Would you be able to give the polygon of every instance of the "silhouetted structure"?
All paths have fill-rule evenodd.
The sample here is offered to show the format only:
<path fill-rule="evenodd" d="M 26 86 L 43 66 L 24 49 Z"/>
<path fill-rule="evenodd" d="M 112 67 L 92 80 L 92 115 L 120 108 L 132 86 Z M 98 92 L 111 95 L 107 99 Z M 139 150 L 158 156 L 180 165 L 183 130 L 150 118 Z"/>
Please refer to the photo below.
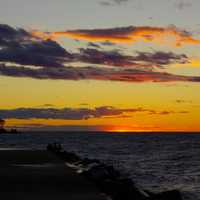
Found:
<path fill-rule="evenodd" d="M 6 133 L 6 130 L 4 128 L 5 122 L 6 121 L 0 118 L 0 133 Z"/>

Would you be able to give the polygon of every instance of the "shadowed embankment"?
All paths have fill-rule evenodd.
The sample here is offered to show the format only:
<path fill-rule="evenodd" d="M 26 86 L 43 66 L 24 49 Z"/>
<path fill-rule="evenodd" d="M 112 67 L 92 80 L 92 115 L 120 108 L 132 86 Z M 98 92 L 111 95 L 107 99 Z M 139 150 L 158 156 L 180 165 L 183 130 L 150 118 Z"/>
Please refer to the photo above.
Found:
<path fill-rule="evenodd" d="M 2 150 L 0 153 L 0 193 L 1 199 L 6 200 L 49 200 L 53 200 L 57 199 L 60 200 L 64 199 L 73 200 L 105 200 L 105 197 L 101 195 L 95 185 L 91 183 L 82 176 L 77 174 L 74 170 L 66 166 L 64 162 L 51 152 L 47 151 L 14 150 Z"/>

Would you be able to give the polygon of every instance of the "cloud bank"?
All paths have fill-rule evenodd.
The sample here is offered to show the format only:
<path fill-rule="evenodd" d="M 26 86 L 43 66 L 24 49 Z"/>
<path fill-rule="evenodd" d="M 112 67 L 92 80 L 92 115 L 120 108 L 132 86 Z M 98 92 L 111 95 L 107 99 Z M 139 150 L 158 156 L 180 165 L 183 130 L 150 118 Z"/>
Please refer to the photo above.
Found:
<path fill-rule="evenodd" d="M 68 60 L 71 59 L 71 55 L 63 48 L 56 42 L 52 40 L 42 40 L 33 36 L 28 32 L 23 29 L 15 29 L 7 25 L 0 25 L 0 62 L 12 62 L 23 65 L 28 65 L 50 67 L 64 67 L 63 63 Z"/>
<path fill-rule="evenodd" d="M 73 67 L 51 68 L 43 68 L 35 69 L 23 67 L 8 66 L 4 65 L 0 65 L 0 75 L 15 77 L 22 77 L 38 79 L 64 80 L 100 80 L 109 81 L 134 82 L 172 82 L 179 81 L 200 82 L 200 77 L 190 76 L 185 76 L 172 74 L 164 72 L 145 71 L 134 69 L 115 69 L 111 68 L 89 67 Z"/>
<path fill-rule="evenodd" d="M 65 80 L 96 80 L 111 81 L 134 82 L 164 82 L 181 81 L 198 82 L 200 81 L 200 77 L 171 74 L 163 71 L 167 65 L 179 63 L 189 63 L 189 58 L 184 54 L 176 54 L 172 52 L 167 52 L 157 51 L 146 53 L 148 52 L 137 52 L 133 55 L 126 55 L 117 50 L 107 51 L 100 49 L 92 44 L 94 48 L 81 48 L 78 53 L 70 53 L 61 46 L 56 41 L 49 38 L 49 34 L 44 38 L 22 29 L 13 28 L 7 25 L 0 25 L 0 75 L 15 77 L 22 77 L 38 79 Z M 84 33 L 84 34 L 100 38 L 128 38 L 131 32 L 137 35 L 137 33 L 144 29 L 144 35 L 146 30 L 157 33 L 158 32 L 164 34 L 165 30 L 166 29 L 145 27 L 141 28 L 127 27 L 129 28 L 99 29 L 80 31 Z M 188 39 L 192 37 L 186 32 L 179 32 L 175 29 L 173 29 L 181 41 L 188 41 Z M 86 66 L 77 66 L 72 64 L 77 62 L 86 63 Z M 150 39 L 149 34 L 143 36 Z"/>
<path fill-rule="evenodd" d="M 101 106 L 103 107 L 89 108 L 65 108 L 61 109 L 51 108 L 20 108 L 7 110 L 5 109 L 0 109 L 0 114 L 2 118 L 7 119 L 54 119 L 75 120 L 85 120 L 95 118 L 116 117 L 114 118 L 125 117 L 131 117 L 127 114 L 142 113 L 162 115 L 176 114 L 174 113 L 185 114 L 189 112 L 185 111 L 178 112 L 170 111 L 155 111 L 150 109 L 138 108 L 130 108 L 126 109 L 122 108 L 118 108 L 110 106 Z"/>

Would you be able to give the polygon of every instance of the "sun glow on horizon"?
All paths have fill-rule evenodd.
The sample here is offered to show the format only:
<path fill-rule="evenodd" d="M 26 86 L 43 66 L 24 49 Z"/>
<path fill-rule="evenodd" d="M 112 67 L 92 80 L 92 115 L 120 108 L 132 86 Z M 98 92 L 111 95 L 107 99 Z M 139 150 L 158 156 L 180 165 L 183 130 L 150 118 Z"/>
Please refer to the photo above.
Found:
<path fill-rule="evenodd" d="M 146 130 L 142 130 L 138 128 L 129 126 L 112 126 L 114 127 L 105 128 L 105 131 L 108 132 L 117 132 L 121 133 L 132 132 L 139 132 L 144 131 Z"/>

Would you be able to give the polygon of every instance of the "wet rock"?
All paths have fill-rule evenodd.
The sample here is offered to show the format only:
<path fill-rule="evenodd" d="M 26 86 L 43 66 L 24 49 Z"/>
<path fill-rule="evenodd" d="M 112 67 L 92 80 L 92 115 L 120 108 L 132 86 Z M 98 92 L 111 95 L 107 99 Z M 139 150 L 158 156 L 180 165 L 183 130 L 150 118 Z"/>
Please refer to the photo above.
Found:
<path fill-rule="evenodd" d="M 89 165 L 92 166 L 83 174 L 85 175 L 92 180 L 98 182 L 100 182 L 107 179 L 115 180 L 120 178 L 120 173 L 111 166 L 108 166 L 104 164 L 100 164 L 94 163 Z"/>
<path fill-rule="evenodd" d="M 110 177 L 110 175 L 104 164 L 98 164 L 100 165 L 96 165 L 92 167 L 87 171 L 84 172 L 84 175 L 88 177 L 90 179 L 96 182 L 100 182 L 106 179 L 109 179 Z"/>

